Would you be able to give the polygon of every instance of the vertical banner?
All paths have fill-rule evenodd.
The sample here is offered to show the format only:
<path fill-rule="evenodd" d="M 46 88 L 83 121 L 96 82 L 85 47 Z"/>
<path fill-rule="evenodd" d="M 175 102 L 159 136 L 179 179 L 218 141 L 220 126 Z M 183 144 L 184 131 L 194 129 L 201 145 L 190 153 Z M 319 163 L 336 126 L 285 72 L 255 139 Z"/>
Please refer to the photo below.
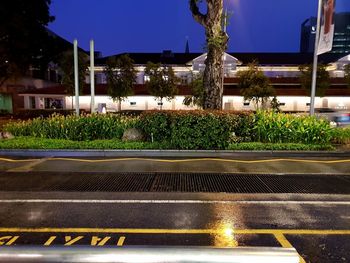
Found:
<path fill-rule="evenodd" d="M 331 51 L 332 49 L 334 33 L 334 26 L 335 28 L 334 22 L 335 0 L 322 0 L 322 14 L 320 34 L 319 42 L 317 51 L 317 55 L 318 55 Z"/>

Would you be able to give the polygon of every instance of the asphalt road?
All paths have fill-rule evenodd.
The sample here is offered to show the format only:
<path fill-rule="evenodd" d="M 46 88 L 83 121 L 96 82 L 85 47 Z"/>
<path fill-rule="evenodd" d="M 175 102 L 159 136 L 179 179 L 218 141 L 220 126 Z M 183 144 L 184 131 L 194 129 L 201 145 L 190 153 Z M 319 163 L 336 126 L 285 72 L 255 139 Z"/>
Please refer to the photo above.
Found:
<path fill-rule="evenodd" d="M 228 247 L 244 246 L 295 247 L 302 258 L 302 262 L 350 262 L 350 195 L 328 194 L 238 194 L 216 193 L 139 193 L 91 192 L 25 191 L 7 191 L 3 188 L 0 194 L 0 246 L 16 246 L 32 244 L 43 246 L 63 245 L 68 246 L 88 245 L 93 246 L 137 246 L 141 245 L 152 246 L 205 246 Z M 328 174 L 331 170 L 338 177 L 347 177 L 349 173 L 349 159 L 330 159 L 278 160 L 264 159 L 256 160 L 214 160 L 178 160 L 166 162 L 142 159 L 111 160 L 95 162 L 96 160 L 83 161 L 46 159 L 38 159 L 22 162 L 2 160 L 0 164 L 2 171 L 7 171 L 6 176 L 29 176 L 37 171 L 52 176 L 53 171 L 107 171 L 140 171 L 146 167 L 153 171 L 159 171 L 160 166 L 169 171 L 185 171 L 206 172 L 210 171 L 223 172 L 237 172 L 240 168 L 242 173 L 256 171 L 259 164 L 263 168 L 265 173 L 273 171 L 283 176 L 282 170 L 290 172 L 300 172 L 303 167 L 308 167 L 307 172 Z M 33 185 L 40 185 L 44 182 L 34 177 Z M 0 181 L 6 175 L 0 172 Z"/>
<path fill-rule="evenodd" d="M 228 247 L 246 246 L 295 247 L 306 262 L 350 262 L 350 198 L 346 196 L 309 196 L 304 198 L 291 195 L 264 195 L 257 198 L 252 196 L 224 195 L 218 196 L 202 194 L 196 197 L 189 194 L 163 195 L 165 194 L 139 195 L 105 193 L 101 196 L 98 192 L 93 195 L 76 193 L 67 194 L 63 193 L 4 193 L 0 194 L 0 245 L 25 245 L 32 244 L 44 246 L 60 245 L 125 246 L 205 246 Z"/>

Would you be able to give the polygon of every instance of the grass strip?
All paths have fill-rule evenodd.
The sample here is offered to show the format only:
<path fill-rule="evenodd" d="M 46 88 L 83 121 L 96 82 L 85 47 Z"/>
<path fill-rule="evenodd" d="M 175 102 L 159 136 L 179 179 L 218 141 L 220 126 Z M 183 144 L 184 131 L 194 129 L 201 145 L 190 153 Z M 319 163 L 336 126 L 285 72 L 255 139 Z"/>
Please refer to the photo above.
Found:
<path fill-rule="evenodd" d="M 0 140 L 0 149 L 78 149 L 99 149 L 103 150 L 108 149 L 132 149 L 137 150 L 146 149 L 172 149 L 171 144 L 166 142 L 162 143 L 154 142 L 156 143 L 146 142 L 125 142 L 116 139 L 112 140 L 75 141 L 60 139 L 51 139 L 31 137 L 15 137 L 14 139 Z M 273 143 L 248 142 L 244 143 L 240 143 L 230 144 L 225 150 L 250 150 L 254 151 L 269 150 L 307 151 L 335 150 L 335 147 L 331 145 L 299 144 L 295 143 Z"/>

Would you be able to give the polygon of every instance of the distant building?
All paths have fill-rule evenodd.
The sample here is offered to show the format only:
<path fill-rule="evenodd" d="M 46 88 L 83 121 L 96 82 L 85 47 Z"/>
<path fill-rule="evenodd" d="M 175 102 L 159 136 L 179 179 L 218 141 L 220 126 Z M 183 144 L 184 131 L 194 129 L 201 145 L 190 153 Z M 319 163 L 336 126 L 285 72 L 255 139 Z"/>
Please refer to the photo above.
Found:
<path fill-rule="evenodd" d="M 137 72 L 137 78 L 134 88 L 134 94 L 121 102 L 121 110 L 151 110 L 160 108 L 170 110 L 194 109 L 197 107 L 189 107 L 182 104 L 185 96 L 190 94 L 189 85 L 193 73 L 203 72 L 207 53 L 174 53 L 170 50 L 166 50 L 160 53 L 127 53 L 134 61 L 134 65 Z M 254 104 L 243 100 L 238 85 L 237 72 L 248 69 L 248 64 L 255 60 L 259 62 L 259 67 L 270 80 L 276 91 L 278 100 L 283 111 L 299 112 L 309 110 L 310 94 L 301 87 L 299 78 L 300 74 L 299 65 L 312 63 L 313 54 L 293 53 L 225 53 L 224 60 L 224 72 L 225 76 L 224 85 L 223 108 L 227 110 L 254 110 Z M 319 61 L 329 65 L 327 69 L 331 77 L 331 85 L 324 97 L 316 97 L 316 108 L 325 107 L 344 109 L 350 109 L 350 90 L 347 86 L 344 77 L 343 66 L 350 63 L 350 55 L 326 53 L 319 57 Z M 180 92 L 173 100 L 160 102 L 148 93 L 145 83 L 149 78 L 144 71 L 146 65 L 149 61 L 172 67 L 179 80 L 178 87 Z M 42 89 L 24 91 L 19 94 L 23 99 L 25 109 L 51 109 L 53 103 L 61 105 L 65 109 L 71 109 L 75 99 L 66 94 L 61 84 L 55 86 Z M 109 111 L 119 111 L 118 103 L 112 100 L 107 94 L 107 81 L 104 70 L 108 56 L 96 59 L 95 67 L 96 91 L 94 108 L 99 109 L 102 104 Z M 91 101 L 89 84 L 90 79 L 87 73 L 85 87 L 80 97 L 80 108 L 89 111 Z M 118 54 L 112 57 L 118 57 L 124 54 Z"/>
<path fill-rule="evenodd" d="M 333 46 L 331 53 L 350 54 L 350 12 L 339 13 L 335 14 L 335 28 Z M 300 52 L 305 53 L 312 53 L 314 50 L 316 31 L 317 18 L 312 17 L 307 19 L 302 23 L 301 28 L 300 48 Z"/>

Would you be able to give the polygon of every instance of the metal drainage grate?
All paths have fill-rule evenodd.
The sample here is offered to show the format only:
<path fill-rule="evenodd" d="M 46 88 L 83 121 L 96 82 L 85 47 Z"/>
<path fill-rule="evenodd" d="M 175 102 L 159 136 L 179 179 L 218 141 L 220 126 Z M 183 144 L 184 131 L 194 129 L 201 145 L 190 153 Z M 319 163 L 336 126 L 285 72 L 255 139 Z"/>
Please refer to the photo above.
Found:
<path fill-rule="evenodd" d="M 240 174 L 200 173 L 101 173 L 33 172 L 7 173 L 5 172 L 0 174 L 0 191 L 57 191 L 100 192 L 208 192 L 215 193 L 219 192 L 234 193 L 306 193 L 339 194 L 350 194 L 350 175 L 344 175 L 276 175 Z"/>

